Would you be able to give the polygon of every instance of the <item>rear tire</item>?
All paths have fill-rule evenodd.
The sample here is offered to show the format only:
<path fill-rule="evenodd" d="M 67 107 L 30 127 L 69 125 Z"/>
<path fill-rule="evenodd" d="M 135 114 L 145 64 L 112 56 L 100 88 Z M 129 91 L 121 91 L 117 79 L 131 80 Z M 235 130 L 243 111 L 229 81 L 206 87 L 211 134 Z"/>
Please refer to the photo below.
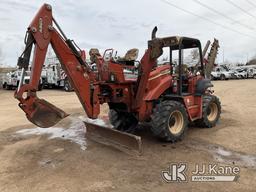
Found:
<path fill-rule="evenodd" d="M 198 120 L 195 122 L 198 126 L 206 128 L 211 128 L 215 126 L 218 121 L 220 117 L 221 111 L 221 104 L 218 97 L 217 97 L 213 95 L 206 95 L 204 96 L 203 97 L 203 110 L 202 119 Z"/>
<path fill-rule="evenodd" d="M 112 125 L 113 125 L 114 129 L 118 129 L 117 130 L 129 133 L 133 133 L 135 130 L 138 123 L 138 121 L 132 114 L 124 112 L 119 112 L 113 109 L 110 109 L 109 114 L 109 120 Z"/>
<path fill-rule="evenodd" d="M 64 87 L 63 87 L 66 92 L 71 92 L 72 91 L 72 87 L 67 78 L 64 80 Z"/>
<path fill-rule="evenodd" d="M 152 127 L 151 125 L 151 130 L 154 135 L 162 140 L 170 142 L 175 142 L 181 140 L 184 136 L 187 130 L 188 126 L 188 118 L 186 110 L 183 104 L 179 102 L 175 101 L 171 101 L 167 100 L 169 101 L 163 101 L 156 105 L 151 116 L 151 121 Z"/>

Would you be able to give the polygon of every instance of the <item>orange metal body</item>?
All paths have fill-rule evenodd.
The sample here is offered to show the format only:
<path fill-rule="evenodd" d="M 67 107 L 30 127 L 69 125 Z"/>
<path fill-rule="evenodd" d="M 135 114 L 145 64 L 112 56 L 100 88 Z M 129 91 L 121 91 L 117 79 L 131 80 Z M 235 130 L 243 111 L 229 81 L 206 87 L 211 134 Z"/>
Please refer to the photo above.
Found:
<path fill-rule="evenodd" d="M 160 98 L 163 93 L 167 92 L 174 93 L 173 84 L 176 81 L 170 71 L 172 66 L 166 65 L 155 67 L 157 58 L 152 56 L 152 48 L 149 47 L 140 61 L 141 72 L 136 79 L 125 79 L 123 71 L 126 66 L 118 63 L 112 60 L 106 61 L 100 56 L 97 57 L 97 63 L 98 73 L 93 72 L 85 63 L 79 62 L 79 58 L 69 46 L 67 42 L 53 26 L 53 20 L 51 7 L 45 3 L 41 8 L 33 20 L 28 29 L 28 33 L 33 36 L 33 44 L 35 45 L 34 54 L 34 59 L 32 65 L 31 83 L 22 85 L 15 93 L 15 97 L 19 100 L 21 109 L 25 112 L 29 120 L 36 124 L 41 124 L 34 120 L 37 111 L 44 109 L 46 111 L 58 111 L 58 109 L 45 105 L 36 95 L 36 91 L 39 81 L 41 72 L 45 59 L 48 46 L 51 44 L 77 95 L 88 117 L 93 118 L 97 118 L 100 112 L 100 104 L 108 103 L 111 108 L 118 108 L 127 112 L 133 113 L 139 121 L 146 121 L 150 119 L 154 102 Z M 200 76 L 194 76 L 187 79 L 189 96 L 177 97 L 180 101 L 184 103 L 191 121 L 197 119 L 201 118 L 202 112 L 202 100 L 201 96 L 194 96 L 196 84 L 198 79 L 203 78 Z M 66 116 L 65 112 L 59 111 L 59 116 Z M 24 92 L 27 95 L 24 97 Z"/>

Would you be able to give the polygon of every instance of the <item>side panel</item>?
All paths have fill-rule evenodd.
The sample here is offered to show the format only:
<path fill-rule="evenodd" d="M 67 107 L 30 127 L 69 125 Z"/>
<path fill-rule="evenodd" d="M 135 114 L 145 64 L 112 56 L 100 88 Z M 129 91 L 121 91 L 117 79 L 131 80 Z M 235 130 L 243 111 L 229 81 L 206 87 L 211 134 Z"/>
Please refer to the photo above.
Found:
<path fill-rule="evenodd" d="M 202 117 L 202 96 L 195 96 L 192 95 L 188 96 L 184 96 L 183 98 L 184 102 L 189 118 L 190 121 L 193 121 L 197 119 L 201 119 Z"/>
<path fill-rule="evenodd" d="M 172 78 L 170 74 L 170 67 L 169 65 L 165 65 L 157 68 L 153 71 L 150 73 L 146 89 L 144 98 L 139 110 L 139 121 L 147 121 L 149 118 L 151 114 L 152 110 L 152 105 L 153 105 L 152 101 L 158 99 L 160 96 L 162 94 L 171 87 L 172 82 Z"/>
<path fill-rule="evenodd" d="M 148 82 L 145 97 L 144 95 L 144 100 L 147 101 L 158 99 L 160 95 L 168 89 L 172 84 L 172 78 L 170 74 L 170 66 L 166 65 L 167 66 L 162 66 L 155 70 L 156 71 L 151 72 Z"/>

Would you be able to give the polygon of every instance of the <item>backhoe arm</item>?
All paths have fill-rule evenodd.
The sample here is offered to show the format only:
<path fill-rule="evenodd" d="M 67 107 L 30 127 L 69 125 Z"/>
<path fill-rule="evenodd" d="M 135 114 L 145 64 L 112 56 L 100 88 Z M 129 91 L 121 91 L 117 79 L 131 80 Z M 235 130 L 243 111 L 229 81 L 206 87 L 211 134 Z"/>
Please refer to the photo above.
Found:
<path fill-rule="evenodd" d="M 67 39 L 65 35 L 55 20 L 52 15 L 52 10 L 50 5 L 44 4 L 40 9 L 28 28 L 26 42 L 25 40 L 26 46 L 25 50 L 18 61 L 18 65 L 22 70 L 23 72 L 28 68 L 30 55 L 33 46 L 34 48 L 33 59 L 31 67 L 31 75 L 29 84 L 23 84 L 23 79 L 20 80 L 20 84 L 15 93 L 15 98 L 19 99 L 19 107 L 25 112 L 28 119 L 33 123 L 41 127 L 48 127 L 52 126 L 67 115 L 65 112 L 44 100 L 37 97 L 36 92 L 40 79 L 42 69 L 49 44 L 51 45 L 55 52 L 76 93 L 88 117 L 93 118 L 97 118 L 99 111 L 99 105 L 98 96 L 99 88 L 97 84 L 95 84 L 95 75 L 91 70 L 87 63 L 85 63 L 81 57 L 81 55 L 71 40 Z M 57 28 L 53 27 L 53 23 L 54 23 Z"/>

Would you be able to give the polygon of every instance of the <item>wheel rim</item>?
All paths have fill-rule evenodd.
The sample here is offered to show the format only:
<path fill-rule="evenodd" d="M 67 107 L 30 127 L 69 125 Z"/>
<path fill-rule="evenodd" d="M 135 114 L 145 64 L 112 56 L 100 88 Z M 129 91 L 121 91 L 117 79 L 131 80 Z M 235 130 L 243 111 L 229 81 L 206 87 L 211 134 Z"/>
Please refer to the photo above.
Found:
<path fill-rule="evenodd" d="M 215 121 L 217 117 L 218 113 L 218 108 L 216 103 L 211 103 L 208 108 L 207 115 L 208 120 L 211 121 Z"/>
<path fill-rule="evenodd" d="M 176 110 L 177 111 L 173 111 L 170 115 L 169 119 L 168 120 L 168 125 L 169 129 L 172 134 L 176 134 L 180 133 L 180 132 L 183 128 L 184 123 L 184 119 L 182 113 L 180 111 Z"/>

